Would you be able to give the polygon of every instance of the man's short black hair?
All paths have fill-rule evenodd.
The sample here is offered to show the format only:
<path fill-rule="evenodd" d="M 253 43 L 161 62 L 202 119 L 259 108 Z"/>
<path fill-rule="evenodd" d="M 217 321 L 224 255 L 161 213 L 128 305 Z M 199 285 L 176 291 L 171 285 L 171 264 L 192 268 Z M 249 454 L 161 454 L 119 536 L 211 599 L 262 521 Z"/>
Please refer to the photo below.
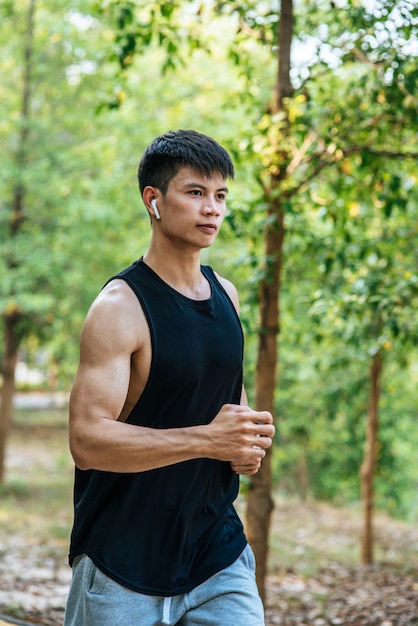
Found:
<path fill-rule="evenodd" d="M 154 139 L 145 151 L 139 165 L 138 174 L 139 187 L 142 194 L 146 186 L 152 186 L 157 188 L 165 195 L 170 182 L 182 167 L 189 167 L 209 179 L 214 173 L 218 173 L 226 179 L 234 177 L 234 167 L 228 152 L 213 139 L 194 130 L 178 130 L 169 132 Z"/>

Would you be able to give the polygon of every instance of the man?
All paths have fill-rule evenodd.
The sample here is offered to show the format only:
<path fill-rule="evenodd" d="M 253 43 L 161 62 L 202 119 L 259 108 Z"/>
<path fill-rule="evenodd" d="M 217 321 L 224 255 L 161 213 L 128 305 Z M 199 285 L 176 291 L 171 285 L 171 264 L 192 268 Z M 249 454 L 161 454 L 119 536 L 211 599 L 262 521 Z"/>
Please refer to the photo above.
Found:
<path fill-rule="evenodd" d="M 239 474 L 256 474 L 274 433 L 271 413 L 248 409 L 242 383 L 243 336 L 238 317 L 238 295 L 233 285 L 200 263 L 200 251 L 214 243 L 226 213 L 227 179 L 235 175 L 229 154 L 212 139 L 195 131 L 179 130 L 156 138 L 143 154 L 138 173 L 141 194 L 152 223 L 151 241 L 145 255 L 108 282 L 89 310 L 81 334 L 80 362 L 70 398 L 70 446 L 75 462 L 75 517 L 70 550 L 73 578 L 66 609 L 65 626 L 154 626 L 158 624 L 260 626 L 264 623 L 262 604 L 255 587 L 254 560 L 233 505 L 238 492 Z"/>

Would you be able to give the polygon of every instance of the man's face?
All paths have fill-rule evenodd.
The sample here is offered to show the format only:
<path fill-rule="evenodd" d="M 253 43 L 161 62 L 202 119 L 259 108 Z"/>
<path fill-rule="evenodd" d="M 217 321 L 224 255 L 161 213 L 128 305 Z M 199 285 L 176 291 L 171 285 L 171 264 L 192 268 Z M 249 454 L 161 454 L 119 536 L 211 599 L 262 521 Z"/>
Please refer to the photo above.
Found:
<path fill-rule="evenodd" d="M 219 173 L 214 173 L 210 179 L 190 168 L 186 167 L 179 170 L 177 174 L 170 182 L 165 196 L 159 196 L 157 202 L 161 218 L 158 229 L 173 242 L 177 241 L 181 246 L 190 246 L 201 249 L 210 246 L 216 238 L 225 215 L 226 209 L 226 197 L 228 191 L 225 180 Z"/>

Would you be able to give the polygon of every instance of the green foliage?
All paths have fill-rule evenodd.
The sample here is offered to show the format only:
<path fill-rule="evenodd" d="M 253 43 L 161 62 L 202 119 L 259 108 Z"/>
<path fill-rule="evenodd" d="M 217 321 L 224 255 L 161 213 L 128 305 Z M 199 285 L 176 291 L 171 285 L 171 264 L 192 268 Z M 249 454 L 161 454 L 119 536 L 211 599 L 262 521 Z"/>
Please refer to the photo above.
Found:
<path fill-rule="evenodd" d="M 288 308 L 285 295 L 284 308 L 286 312 L 282 327 L 281 358 L 276 406 L 277 428 L 276 446 L 273 458 L 275 483 L 283 492 L 330 501 L 339 504 L 358 501 L 360 497 L 359 484 L 359 469 L 362 461 L 369 393 L 368 358 L 352 343 L 335 337 L 316 342 L 306 311 Z M 399 362 L 399 357 L 392 350 L 386 357 L 382 384 L 383 390 L 380 412 L 380 428 L 377 475 L 375 485 L 377 507 L 389 511 L 395 516 L 413 520 L 417 515 L 416 480 L 418 465 L 413 449 L 415 437 L 410 434 L 416 432 L 416 372 L 417 352 L 410 354 L 410 362 Z M 304 323 L 304 333 L 299 331 Z"/>
<path fill-rule="evenodd" d="M 171 128 L 195 128 L 214 136 L 232 152 L 238 175 L 231 187 L 229 213 L 217 243 L 201 257 L 238 285 L 241 297 L 241 314 L 246 335 L 246 386 L 252 399 L 258 320 L 258 286 L 266 263 L 262 244 L 268 203 L 277 196 L 287 212 L 277 399 L 278 434 L 273 460 L 276 484 L 288 491 L 338 501 L 356 500 L 368 398 L 368 365 L 371 353 L 379 348 L 385 354 L 377 492 L 378 504 L 406 517 L 417 513 L 416 487 L 417 463 L 412 443 L 416 434 L 417 253 L 415 140 L 416 134 L 416 60 L 412 54 L 413 18 L 411 2 L 345 3 L 297 2 L 292 77 L 295 92 L 286 102 L 287 120 L 269 110 L 276 73 L 276 43 L 279 9 L 277 2 L 153 2 L 117 0 L 36 3 L 30 110 L 24 168 L 18 160 L 23 86 L 26 2 L 0 2 L 2 58 L 0 140 L 4 152 L 0 180 L 0 310 L 15 306 L 22 312 L 21 348 L 34 363 L 39 350 L 47 351 L 50 376 L 67 389 L 76 368 L 80 327 L 90 303 L 106 280 L 144 252 L 151 229 L 136 188 L 135 172 L 141 152 L 153 137 Z M 25 189 L 25 219 L 16 237 L 9 236 L 13 193 L 19 182 Z M 268 190 L 272 175 L 283 176 L 279 189 Z"/>
<path fill-rule="evenodd" d="M 375 179 L 372 166 L 369 171 L 374 184 L 371 193 L 364 197 L 357 195 L 358 201 L 351 198 L 350 189 L 340 200 L 337 215 L 334 211 L 325 217 L 325 211 L 320 207 L 325 219 L 333 220 L 333 229 L 320 238 L 320 265 L 324 280 L 323 288 L 313 293 L 312 315 L 318 323 L 332 329 L 333 333 L 342 333 L 344 339 L 363 346 L 370 353 L 381 348 L 390 349 L 394 340 L 399 344 L 407 342 L 416 343 L 418 328 L 410 312 L 417 304 L 418 292 L 417 258 L 414 243 L 418 233 L 414 219 L 416 198 L 408 189 L 409 170 L 402 175 L 387 172 Z M 364 166 L 362 162 L 358 164 L 361 170 Z"/>
<path fill-rule="evenodd" d="M 110 42 L 105 51 L 105 58 L 112 63 L 116 62 L 115 78 L 123 81 L 126 70 L 131 68 L 137 57 L 144 54 L 151 47 L 164 51 L 161 67 L 163 73 L 184 66 L 189 54 L 195 50 L 205 48 L 204 23 L 204 6 L 194 2 L 178 0 L 171 2 L 147 2 L 143 0 L 102 0 L 92 4 L 92 14 L 108 25 L 108 34 Z M 110 108 L 118 108 L 123 102 L 124 97 L 110 100 L 108 104 Z"/>

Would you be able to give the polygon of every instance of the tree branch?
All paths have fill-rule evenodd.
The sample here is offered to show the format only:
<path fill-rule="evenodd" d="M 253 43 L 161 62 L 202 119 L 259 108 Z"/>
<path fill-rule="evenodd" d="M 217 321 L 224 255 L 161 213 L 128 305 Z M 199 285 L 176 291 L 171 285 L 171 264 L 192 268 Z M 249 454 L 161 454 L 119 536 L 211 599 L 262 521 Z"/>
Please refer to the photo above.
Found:
<path fill-rule="evenodd" d="M 367 146 L 351 146 L 343 149 L 341 147 L 332 154 L 328 152 L 324 151 L 320 153 L 316 153 L 311 159 L 304 161 L 304 164 L 309 164 L 317 157 L 321 159 L 307 176 L 301 181 L 293 187 L 285 191 L 283 194 L 286 198 L 290 198 L 306 186 L 312 180 L 325 168 L 342 161 L 346 158 L 362 152 L 366 152 L 377 157 L 381 157 L 395 159 L 418 159 L 418 152 L 409 152 L 385 150 L 379 150 L 371 148 Z"/>

